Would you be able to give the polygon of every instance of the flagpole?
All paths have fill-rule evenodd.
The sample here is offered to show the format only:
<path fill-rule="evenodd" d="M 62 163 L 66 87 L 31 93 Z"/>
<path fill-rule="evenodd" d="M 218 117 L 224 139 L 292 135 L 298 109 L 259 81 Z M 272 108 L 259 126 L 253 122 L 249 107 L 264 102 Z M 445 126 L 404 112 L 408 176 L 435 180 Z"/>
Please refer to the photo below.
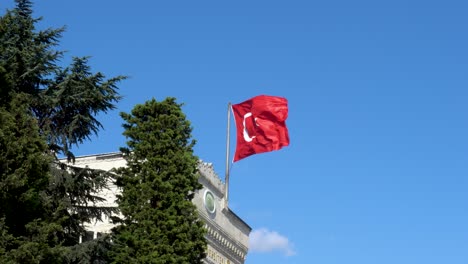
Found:
<path fill-rule="evenodd" d="M 231 108 L 231 104 L 229 101 L 227 111 L 227 126 L 226 145 L 226 156 L 225 183 L 225 208 L 228 209 L 229 189 L 229 159 L 230 139 L 230 118 Z"/>

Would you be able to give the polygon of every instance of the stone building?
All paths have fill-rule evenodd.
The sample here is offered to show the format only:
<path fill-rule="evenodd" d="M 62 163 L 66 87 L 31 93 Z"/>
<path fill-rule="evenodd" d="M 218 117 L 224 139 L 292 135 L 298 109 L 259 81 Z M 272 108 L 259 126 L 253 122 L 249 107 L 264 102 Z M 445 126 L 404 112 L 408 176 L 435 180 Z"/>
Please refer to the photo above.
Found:
<path fill-rule="evenodd" d="M 246 223 L 225 205 L 224 197 L 225 193 L 225 185 L 214 171 L 213 166 L 208 163 L 201 162 L 198 167 L 200 174 L 199 181 L 204 187 L 195 193 L 193 201 L 197 208 L 201 219 L 205 222 L 207 231 L 206 238 L 208 242 L 206 264 L 240 264 L 244 263 L 248 250 L 248 238 L 251 230 L 250 226 Z M 75 166 L 106 170 L 126 166 L 126 162 L 123 158 L 121 153 L 112 153 L 100 154 L 78 157 L 76 159 Z M 103 233 L 109 233 L 113 225 L 105 216 L 102 221 L 97 221 L 87 224 L 88 236 L 82 239 L 92 239 Z M 115 200 L 119 190 L 115 185 L 111 183 L 110 188 L 99 195 L 107 200 L 97 205 L 104 207 L 117 207 Z"/>

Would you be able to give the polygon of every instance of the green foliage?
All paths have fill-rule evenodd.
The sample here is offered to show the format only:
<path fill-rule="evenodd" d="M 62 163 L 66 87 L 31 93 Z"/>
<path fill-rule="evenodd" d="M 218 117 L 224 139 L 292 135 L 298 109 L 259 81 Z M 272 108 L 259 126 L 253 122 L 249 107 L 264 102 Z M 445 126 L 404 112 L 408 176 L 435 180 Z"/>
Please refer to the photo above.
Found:
<path fill-rule="evenodd" d="M 102 126 L 95 116 L 115 108 L 115 104 L 120 98 L 117 92 L 117 83 L 126 77 L 120 76 L 108 79 L 100 72 L 93 73 L 88 63 L 88 57 L 74 58 L 68 67 L 60 67 L 60 59 L 64 56 L 64 52 L 55 49 L 65 28 L 36 30 L 35 25 L 39 20 L 32 17 L 32 3 L 28 0 L 16 0 L 16 7 L 0 17 L 0 235 L 0 263 L 100 263 L 104 243 L 92 241 L 77 245 L 79 236 L 84 234 L 84 223 L 94 219 L 100 219 L 104 213 L 108 215 L 116 209 L 90 206 L 103 200 L 95 194 L 106 187 L 110 174 L 103 171 L 79 168 L 59 161 L 57 156 L 66 156 L 70 162 L 75 160 L 70 148 L 81 143 L 97 133 Z"/>
<path fill-rule="evenodd" d="M 103 236 L 85 243 L 78 244 L 73 247 L 72 254 L 69 255 L 69 263 L 78 264 L 86 264 L 90 263 L 95 264 L 104 264 L 109 263 L 108 253 L 112 245 L 109 234 Z"/>
<path fill-rule="evenodd" d="M 14 9 L 7 11 L 5 15 L 0 18 L 0 85 L 0 105 L 7 103 L 12 94 L 21 92 L 32 95 L 31 109 L 37 119 L 42 134 L 46 136 L 51 151 L 67 156 L 70 160 L 74 158 L 70 148 L 81 143 L 102 128 L 101 123 L 94 117 L 97 113 L 106 112 L 115 108 L 114 104 L 121 98 L 117 92 L 117 83 L 126 77 L 118 76 L 106 80 L 104 75 L 100 72 L 93 74 L 88 63 L 88 57 L 74 58 L 70 66 L 63 68 L 57 64 L 65 52 L 54 50 L 65 28 L 36 31 L 34 25 L 42 19 L 32 19 L 31 1 L 25 0 L 16 0 L 18 6 Z"/>
<path fill-rule="evenodd" d="M 191 137 L 192 128 L 181 109 L 181 105 L 176 103 L 175 98 L 168 98 L 161 102 L 151 100 L 142 105 L 137 105 L 130 114 L 122 113 L 121 115 L 124 120 L 125 135 L 128 139 L 126 148 L 121 149 L 127 161 L 127 167 L 117 170 L 117 184 L 123 189 L 122 194 L 118 198 L 118 202 L 123 218 L 118 221 L 120 225 L 114 229 L 114 247 L 112 253 L 114 263 L 160 263 L 168 264 L 201 263 L 205 256 L 206 242 L 204 237 L 205 231 L 203 224 L 199 219 L 197 209 L 191 201 L 195 191 L 202 187 L 198 181 L 197 166 L 198 158 L 192 153 L 195 142 Z"/>
<path fill-rule="evenodd" d="M 94 116 L 101 112 L 106 112 L 115 108 L 114 103 L 118 101 L 121 97 L 117 94 L 117 83 L 125 77 L 120 76 L 105 80 L 105 76 L 101 73 L 92 74 L 90 67 L 87 63 L 89 58 L 74 58 L 71 66 L 64 69 L 60 69 L 48 88 L 40 92 L 33 110 L 38 118 L 42 132 L 48 136 L 48 141 L 51 149 L 64 154 L 72 161 L 74 157 L 70 150 L 71 146 L 81 144 L 93 134 L 97 134 L 102 125 Z"/>
<path fill-rule="evenodd" d="M 7 106 L 0 107 L 0 191 L 0 249 L 0 263 L 52 263 L 63 258 L 64 250 L 57 246 L 57 232 L 62 232 L 62 227 L 58 224 L 51 221 L 50 215 L 53 211 L 46 201 L 47 191 L 49 185 L 51 157 L 45 154 L 47 149 L 45 142 L 40 136 L 36 120 L 30 116 L 27 106 L 27 96 L 13 96 L 11 103 Z"/>
<path fill-rule="evenodd" d="M 16 97 L 7 110 L 4 106 L 0 110 L 0 175 L 1 179 L 0 208 L 0 212 L 2 216 L 7 215 L 15 216 L 6 219 L 6 223 L 9 227 L 9 231 L 14 235 L 23 233 L 25 228 L 26 223 L 30 222 L 37 214 L 36 210 L 42 211 L 39 204 L 41 194 L 41 190 L 45 190 L 48 186 L 49 178 L 49 165 L 51 160 L 45 155 L 46 147 L 45 143 L 39 135 L 37 125 L 34 119 L 28 115 L 28 111 L 24 106 L 24 101 Z M 31 186 L 37 187 L 31 190 Z"/>

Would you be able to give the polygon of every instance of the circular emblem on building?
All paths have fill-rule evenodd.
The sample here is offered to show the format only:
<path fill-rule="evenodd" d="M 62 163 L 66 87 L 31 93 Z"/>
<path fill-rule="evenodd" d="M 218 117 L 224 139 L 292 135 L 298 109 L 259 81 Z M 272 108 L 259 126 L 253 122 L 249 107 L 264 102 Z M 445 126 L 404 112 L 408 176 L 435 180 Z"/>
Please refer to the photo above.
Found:
<path fill-rule="evenodd" d="M 212 192 L 208 190 L 206 190 L 204 196 L 204 203 L 205 207 L 210 213 L 214 213 L 216 209 L 215 202 L 215 198 Z"/>

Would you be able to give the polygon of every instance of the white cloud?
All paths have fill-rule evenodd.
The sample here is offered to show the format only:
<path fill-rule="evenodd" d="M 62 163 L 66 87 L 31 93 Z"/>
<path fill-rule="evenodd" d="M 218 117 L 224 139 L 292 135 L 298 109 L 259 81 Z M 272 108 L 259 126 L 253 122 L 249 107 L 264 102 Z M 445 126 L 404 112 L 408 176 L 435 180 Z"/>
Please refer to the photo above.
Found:
<path fill-rule="evenodd" d="M 271 231 L 265 228 L 260 228 L 262 229 L 253 230 L 250 235 L 250 251 L 254 252 L 258 252 L 262 253 L 279 251 L 287 256 L 291 256 L 297 253 L 293 250 L 293 246 L 287 237 L 281 235 L 275 231 Z"/>

